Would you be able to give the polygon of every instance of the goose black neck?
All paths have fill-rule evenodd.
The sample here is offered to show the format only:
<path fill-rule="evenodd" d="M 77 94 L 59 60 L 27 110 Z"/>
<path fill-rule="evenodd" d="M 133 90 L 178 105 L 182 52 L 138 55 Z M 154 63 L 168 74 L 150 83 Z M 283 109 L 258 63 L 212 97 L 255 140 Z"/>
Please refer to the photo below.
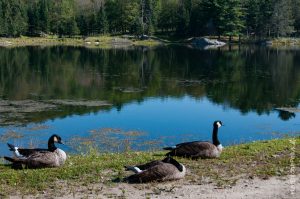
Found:
<path fill-rule="evenodd" d="M 56 150 L 57 148 L 54 143 L 54 141 L 52 137 L 48 140 L 48 150 L 52 152 Z"/>
<path fill-rule="evenodd" d="M 216 126 L 215 125 L 213 129 L 212 140 L 214 145 L 217 146 L 220 144 L 218 137 L 218 127 Z"/>
<path fill-rule="evenodd" d="M 178 162 L 176 160 L 172 158 L 170 158 L 170 164 L 173 164 L 181 173 L 183 170 L 183 166 Z"/>

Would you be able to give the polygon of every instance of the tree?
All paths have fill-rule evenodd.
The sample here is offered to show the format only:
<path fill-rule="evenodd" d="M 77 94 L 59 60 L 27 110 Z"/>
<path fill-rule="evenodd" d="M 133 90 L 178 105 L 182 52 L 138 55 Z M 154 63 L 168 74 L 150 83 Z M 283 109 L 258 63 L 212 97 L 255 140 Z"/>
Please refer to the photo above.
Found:
<path fill-rule="evenodd" d="M 2 14 L 3 18 L 2 21 L 3 27 L 1 28 L 2 30 L 3 35 L 10 36 L 20 36 L 21 34 L 25 34 L 27 29 L 27 18 L 26 7 L 23 1 L 21 0 L 12 0 L 8 1 L 4 0 L 1 0 L 0 3 L 2 6 Z"/>
<path fill-rule="evenodd" d="M 59 36 L 66 35 L 71 36 L 76 34 L 79 32 L 75 18 L 75 15 L 74 0 L 61 0 L 59 1 L 54 1 L 52 7 L 51 5 L 50 30 L 53 32 L 59 35 Z"/>
<path fill-rule="evenodd" d="M 185 35 L 187 33 L 189 24 L 190 17 L 190 13 L 186 5 L 184 0 L 179 0 L 178 5 L 176 17 L 176 31 L 178 35 Z"/>
<path fill-rule="evenodd" d="M 4 19 L 2 5 L 2 1 L 0 1 L 0 36 L 4 35 L 5 30 L 4 29 Z"/>
<path fill-rule="evenodd" d="M 243 28 L 244 28 L 244 24 L 243 17 L 244 16 L 242 8 L 240 2 L 240 0 L 227 0 L 223 5 L 224 7 L 220 10 L 224 11 L 220 13 L 219 24 L 218 29 L 220 34 L 226 35 L 229 36 L 229 41 L 231 41 L 231 37 L 234 36 L 240 35 Z"/>
<path fill-rule="evenodd" d="M 176 28 L 176 16 L 178 5 L 176 0 L 163 0 L 165 1 L 161 1 L 161 6 L 160 11 L 158 17 L 158 28 L 162 30 L 163 31 L 174 31 Z"/>
<path fill-rule="evenodd" d="M 300 1 L 298 0 L 292 0 L 291 3 L 293 5 L 292 12 L 293 10 L 294 24 L 294 28 L 297 34 L 298 35 L 299 35 L 300 29 Z"/>
<path fill-rule="evenodd" d="M 38 12 L 37 5 L 35 2 L 31 4 L 28 7 L 27 13 L 28 19 L 28 34 L 32 36 L 36 35 L 39 30 L 40 30 L 39 25 L 40 24 L 39 21 L 39 17 Z"/>
<path fill-rule="evenodd" d="M 40 30 L 45 33 L 48 33 L 49 29 L 49 1 L 45 0 L 41 0 L 39 3 L 39 22 Z"/>
<path fill-rule="evenodd" d="M 277 37 L 282 36 L 286 36 L 294 32 L 293 23 L 294 25 L 294 20 L 292 14 L 292 10 L 291 1 L 289 0 L 279 0 L 274 2 L 275 3 L 273 13 L 271 17 L 271 22 L 272 26 L 271 31 L 273 35 Z"/>
<path fill-rule="evenodd" d="M 140 6 L 141 12 L 140 10 L 141 19 L 142 33 L 145 34 L 150 34 L 154 32 L 157 21 L 157 17 L 158 13 L 157 5 L 158 1 L 156 0 L 140 0 Z"/>
<path fill-rule="evenodd" d="M 98 33 L 103 34 L 107 33 L 108 31 L 108 23 L 106 14 L 105 9 L 103 5 L 102 4 L 97 14 L 97 19 Z"/>

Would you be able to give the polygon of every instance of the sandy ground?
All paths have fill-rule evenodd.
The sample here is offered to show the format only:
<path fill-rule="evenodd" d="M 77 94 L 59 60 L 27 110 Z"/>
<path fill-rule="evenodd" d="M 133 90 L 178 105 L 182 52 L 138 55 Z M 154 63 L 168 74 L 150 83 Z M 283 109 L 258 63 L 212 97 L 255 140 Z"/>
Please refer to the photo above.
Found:
<path fill-rule="evenodd" d="M 279 178 L 275 177 L 266 180 L 256 179 L 240 179 L 235 186 L 222 189 L 212 184 L 197 185 L 193 184 L 186 184 L 184 180 L 173 182 L 146 184 L 128 184 L 124 183 L 114 184 L 110 186 L 101 184 L 82 187 L 73 187 L 72 190 L 65 191 L 59 190 L 53 190 L 42 195 L 32 196 L 11 196 L 10 199 L 29 198 L 51 198 L 60 199 L 69 198 L 73 199 L 86 198 L 156 198 L 168 199 L 179 198 L 195 199 L 199 198 L 212 199 L 216 198 L 221 199 L 267 199 L 271 198 L 274 199 L 281 198 L 288 199 L 299 198 L 300 188 L 300 175 L 292 175 Z"/>

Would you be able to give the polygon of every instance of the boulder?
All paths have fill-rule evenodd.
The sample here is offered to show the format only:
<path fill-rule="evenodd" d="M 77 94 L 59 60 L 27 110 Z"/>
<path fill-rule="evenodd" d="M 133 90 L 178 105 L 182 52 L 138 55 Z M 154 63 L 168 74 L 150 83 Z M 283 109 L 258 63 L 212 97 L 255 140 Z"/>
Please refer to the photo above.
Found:
<path fill-rule="evenodd" d="M 204 38 L 193 38 L 192 40 L 192 44 L 197 46 L 198 47 L 203 47 L 203 48 L 207 46 L 215 46 L 220 47 L 226 44 L 227 43 L 220 41 L 206 38 L 202 37 Z"/>

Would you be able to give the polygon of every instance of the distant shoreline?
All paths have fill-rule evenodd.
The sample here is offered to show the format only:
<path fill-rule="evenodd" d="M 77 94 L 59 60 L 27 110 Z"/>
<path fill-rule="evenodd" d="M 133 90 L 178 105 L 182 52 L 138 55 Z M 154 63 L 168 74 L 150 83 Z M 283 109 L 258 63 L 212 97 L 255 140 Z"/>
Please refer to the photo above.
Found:
<path fill-rule="evenodd" d="M 56 36 L 38 37 L 29 37 L 23 36 L 14 38 L 0 37 L 0 47 L 12 47 L 35 46 L 81 46 L 89 48 L 120 48 L 134 46 L 144 46 L 151 47 L 170 44 L 190 44 L 189 41 L 192 38 L 186 39 L 188 38 L 177 39 L 171 38 L 162 38 L 154 36 L 143 40 L 136 38 L 132 36 L 124 35 L 118 36 L 105 36 L 75 37 L 64 37 L 60 38 Z M 236 45 L 239 44 L 256 44 L 262 46 L 272 46 L 276 47 L 285 46 L 300 46 L 300 38 L 295 38 L 289 37 L 285 38 L 259 39 L 248 38 L 242 37 L 239 41 L 239 37 L 233 37 L 229 44 L 229 38 L 225 36 L 220 37 L 214 36 L 208 36 L 204 38 L 207 38 L 222 41 L 228 44 Z"/>
<path fill-rule="evenodd" d="M 10 38 L 0 37 L 0 46 L 5 47 L 11 47 L 34 46 L 58 46 L 56 45 L 65 46 L 82 46 L 92 48 L 116 48 L 120 47 L 141 46 L 150 46 L 148 47 L 162 45 L 163 43 L 162 41 L 154 39 L 141 40 L 124 36 L 105 36 L 85 37 L 87 38 L 79 37 L 66 37 L 60 38 L 56 36 L 47 37 L 24 37 Z"/>

